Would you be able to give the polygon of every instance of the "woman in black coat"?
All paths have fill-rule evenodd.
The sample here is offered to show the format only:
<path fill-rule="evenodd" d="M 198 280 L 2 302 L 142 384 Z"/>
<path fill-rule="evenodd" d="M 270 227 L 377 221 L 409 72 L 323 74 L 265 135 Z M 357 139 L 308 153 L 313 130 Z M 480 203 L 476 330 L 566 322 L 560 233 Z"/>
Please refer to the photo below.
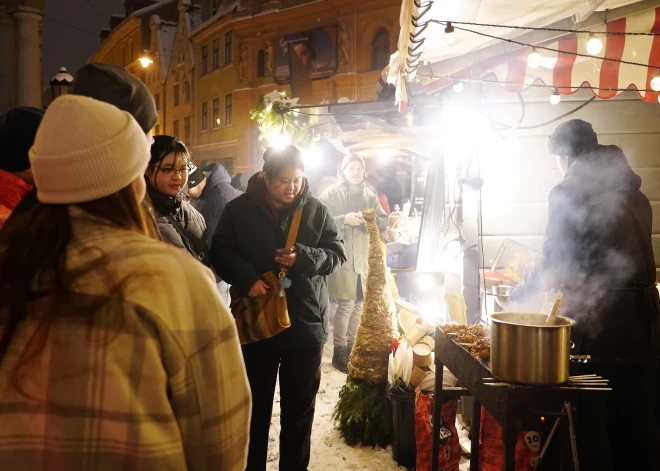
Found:
<path fill-rule="evenodd" d="M 164 241 L 186 250 L 205 264 L 209 265 L 208 251 L 206 237 L 206 224 L 202 215 L 186 201 L 182 192 L 187 182 L 189 172 L 191 165 L 190 155 L 185 145 L 175 137 L 163 135 L 154 136 L 154 142 L 151 148 L 151 158 L 145 176 L 147 183 L 147 191 L 155 211 L 160 232 Z"/>
<path fill-rule="evenodd" d="M 253 403 L 247 471 L 261 471 L 266 469 L 269 430 L 276 383 L 279 371 L 281 404 L 280 469 L 290 471 L 306 470 L 310 459 L 310 443 L 316 395 L 320 384 L 322 349 L 328 337 L 328 305 L 327 276 L 339 268 L 346 260 L 341 234 L 325 205 L 311 195 L 307 182 L 303 175 L 304 167 L 300 152 L 292 145 L 279 150 L 271 148 L 265 152 L 263 171 L 251 177 L 246 193 L 228 203 L 213 238 L 211 257 L 213 266 L 220 277 L 237 289 L 241 295 L 255 297 L 266 294 L 267 287 L 262 280 L 262 274 L 269 271 L 277 273 L 281 264 L 289 267 L 287 276 L 292 282 L 286 293 L 291 327 L 271 338 L 243 346 L 243 354 L 253 396 Z M 276 249 L 284 248 L 293 213 L 302 206 L 303 212 L 293 254 L 276 256 Z"/>
<path fill-rule="evenodd" d="M 657 452 L 660 442 L 658 428 L 654 420 L 656 363 L 658 358 L 660 302 L 655 285 L 656 269 L 651 241 L 652 211 L 648 200 L 640 190 L 641 178 L 633 173 L 620 147 L 600 145 L 590 124 L 580 120 L 571 120 L 558 127 L 550 138 L 550 151 L 557 159 L 564 178 L 549 195 L 549 215 L 542 260 L 525 282 L 514 294 L 514 300 L 552 287 L 560 290 L 564 297 L 560 314 L 578 321 L 573 329 L 574 353 L 591 355 L 592 359 L 578 373 L 596 373 L 610 380 L 613 391 L 603 409 L 584 402 L 578 406 L 579 423 L 578 444 L 582 469 L 658 469 Z M 621 445 L 623 439 L 636 444 L 634 452 Z"/>

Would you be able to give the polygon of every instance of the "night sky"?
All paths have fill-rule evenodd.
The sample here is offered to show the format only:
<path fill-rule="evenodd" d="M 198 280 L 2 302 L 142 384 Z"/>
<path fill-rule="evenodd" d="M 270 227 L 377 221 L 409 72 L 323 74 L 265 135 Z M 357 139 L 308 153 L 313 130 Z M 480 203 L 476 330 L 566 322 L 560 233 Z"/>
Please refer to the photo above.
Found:
<path fill-rule="evenodd" d="M 46 12 L 43 22 L 43 88 L 49 87 L 48 82 L 57 72 L 60 67 L 65 66 L 72 75 L 91 57 L 101 44 L 100 35 L 100 30 L 108 26 L 110 14 L 124 14 L 123 0 L 46 0 Z"/>

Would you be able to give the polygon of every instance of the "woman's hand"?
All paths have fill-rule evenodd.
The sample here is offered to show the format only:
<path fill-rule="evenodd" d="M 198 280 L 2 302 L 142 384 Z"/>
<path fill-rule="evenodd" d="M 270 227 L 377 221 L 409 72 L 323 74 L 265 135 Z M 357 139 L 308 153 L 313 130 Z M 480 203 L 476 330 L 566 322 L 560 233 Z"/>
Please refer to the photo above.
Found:
<path fill-rule="evenodd" d="M 248 293 L 248 297 L 255 297 L 264 296 L 268 294 L 269 288 L 267 284 L 262 280 L 257 280 L 251 288 Z"/>
<path fill-rule="evenodd" d="M 364 220 L 361 217 L 359 213 L 358 213 L 351 212 L 346 214 L 344 220 L 344 224 L 352 226 L 359 226 L 364 224 Z"/>
<path fill-rule="evenodd" d="M 290 268 L 296 263 L 297 254 L 294 247 L 291 248 L 295 251 L 291 253 L 282 254 L 275 257 L 275 261 L 281 265 L 286 266 L 284 267 Z"/>

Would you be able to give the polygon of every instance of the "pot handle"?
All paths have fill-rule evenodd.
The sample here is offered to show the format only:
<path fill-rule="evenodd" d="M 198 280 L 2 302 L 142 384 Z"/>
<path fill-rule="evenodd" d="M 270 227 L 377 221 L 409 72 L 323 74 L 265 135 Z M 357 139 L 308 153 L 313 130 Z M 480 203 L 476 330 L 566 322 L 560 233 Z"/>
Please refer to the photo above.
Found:
<path fill-rule="evenodd" d="M 584 363 L 586 364 L 591 359 L 591 355 L 570 355 L 570 361 L 580 363 Z"/>

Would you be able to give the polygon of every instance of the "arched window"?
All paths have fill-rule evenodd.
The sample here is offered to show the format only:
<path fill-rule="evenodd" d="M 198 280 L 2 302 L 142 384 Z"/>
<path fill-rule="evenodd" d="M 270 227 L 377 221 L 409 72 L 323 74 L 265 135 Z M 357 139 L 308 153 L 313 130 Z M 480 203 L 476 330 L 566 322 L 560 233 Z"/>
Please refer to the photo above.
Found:
<path fill-rule="evenodd" d="M 388 30 L 382 28 L 375 34 L 371 44 L 372 54 L 371 70 L 377 70 L 379 71 L 383 69 L 389 64 L 390 54 L 390 35 Z"/>
<path fill-rule="evenodd" d="M 257 56 L 257 66 L 256 77 L 260 78 L 265 76 L 265 51 L 262 49 L 258 51 Z"/>

